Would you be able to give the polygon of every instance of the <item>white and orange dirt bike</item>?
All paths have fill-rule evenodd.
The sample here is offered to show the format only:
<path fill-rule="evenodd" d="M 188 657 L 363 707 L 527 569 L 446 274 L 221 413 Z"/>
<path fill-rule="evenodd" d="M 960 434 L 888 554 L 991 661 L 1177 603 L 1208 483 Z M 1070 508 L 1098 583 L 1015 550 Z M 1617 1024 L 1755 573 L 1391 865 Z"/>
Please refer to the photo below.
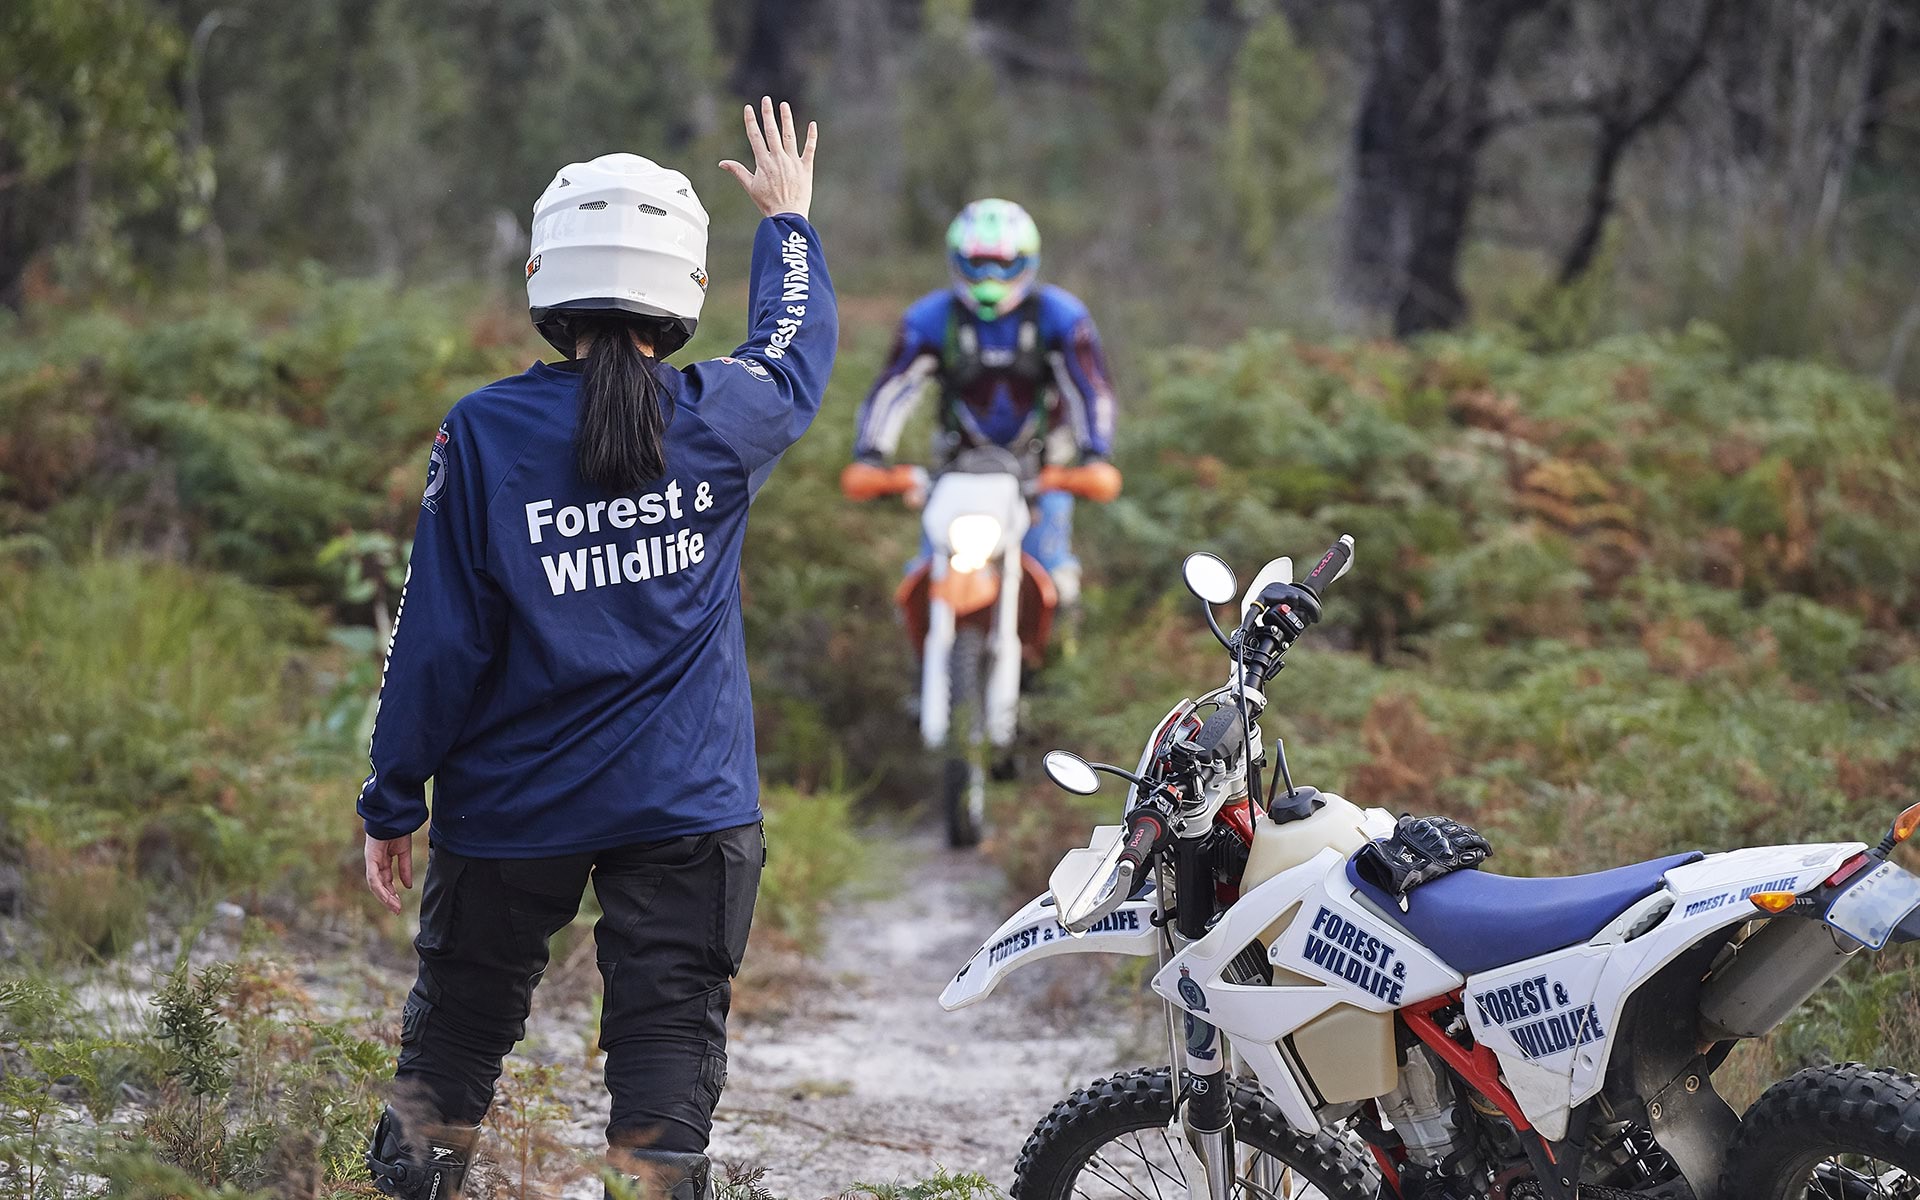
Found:
<path fill-rule="evenodd" d="M 1131 771 L 1052 751 L 1046 773 L 1065 790 L 1092 795 L 1102 772 L 1127 781 L 1124 825 L 1099 827 L 1088 847 L 1067 853 L 1042 894 L 997 929 L 942 993 L 948 1010 L 984 1000 L 1009 971 L 1059 954 L 1101 952 L 1158 958 L 1150 986 L 1166 1004 L 1170 1066 L 1119 1073 L 1069 1095 L 1036 1126 L 1017 1163 L 1014 1200 L 1324 1197 L 1328 1200 L 1576 1200 L 1798 1200 L 1803 1197 L 1920 1197 L 1920 1079 L 1855 1063 L 1808 1069 L 1775 1084 L 1741 1117 L 1715 1091 L 1715 1073 L 1737 1043 L 1774 1028 L 1858 953 L 1920 938 L 1920 881 L 1888 859 L 1920 822 L 1920 805 L 1901 814 L 1881 840 L 1688 853 L 1572 878 L 1510 878 L 1465 866 L 1381 882 L 1377 869 L 1411 823 L 1290 781 L 1281 747 L 1263 742 L 1259 724 L 1289 646 L 1319 615 L 1325 588 L 1351 564 L 1352 540 L 1345 537 L 1296 585 L 1288 559 L 1270 562 L 1245 593 L 1238 630 L 1224 635 L 1210 610 L 1236 594 L 1232 570 L 1209 554 L 1188 558 L 1186 577 L 1233 662 L 1226 685 L 1170 710 Z M 1288 699 L 1311 703 L 1312 689 L 1289 688 Z"/>
<path fill-rule="evenodd" d="M 984 834 L 986 778 L 1011 774 L 1023 674 L 1042 665 L 1061 598 L 1054 579 L 1021 545 L 1032 523 L 1031 502 L 1042 491 L 1063 491 L 1104 504 L 1119 494 L 1120 473 L 1106 462 L 1074 467 L 1041 467 L 1003 447 L 987 446 L 961 450 L 932 480 L 919 466 L 852 464 L 841 474 L 842 493 L 858 502 L 895 494 L 921 500 L 926 555 L 900 582 L 895 598 L 921 662 L 918 714 L 923 745 L 939 759 L 943 809 L 950 846 L 974 847 Z"/>

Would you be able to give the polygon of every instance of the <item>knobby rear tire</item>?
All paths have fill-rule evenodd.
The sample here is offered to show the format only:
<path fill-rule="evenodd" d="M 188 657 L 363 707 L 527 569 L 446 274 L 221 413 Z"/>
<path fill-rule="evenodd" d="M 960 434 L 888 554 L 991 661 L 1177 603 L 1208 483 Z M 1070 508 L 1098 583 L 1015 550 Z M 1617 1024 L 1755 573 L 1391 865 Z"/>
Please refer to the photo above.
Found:
<path fill-rule="evenodd" d="M 1814 1165 L 1840 1153 L 1866 1156 L 1920 1180 L 1920 1078 L 1889 1069 L 1846 1063 L 1805 1069 L 1770 1087 L 1746 1113 L 1728 1153 L 1719 1195 L 1740 1200 L 1798 1200 L 1807 1195 L 1806 1182 Z"/>
<path fill-rule="evenodd" d="M 1166 1128 L 1174 1116 L 1174 1093 L 1167 1067 L 1121 1072 L 1082 1088 L 1056 1104 L 1028 1138 L 1017 1161 L 1011 1200 L 1071 1200 L 1081 1170 L 1097 1148 L 1129 1133 Z M 1324 1132 L 1310 1137 L 1293 1132 L 1277 1109 L 1249 1085 L 1236 1084 L 1232 1101 L 1236 1136 L 1240 1144 L 1269 1155 L 1332 1200 L 1376 1200 L 1380 1183 L 1371 1169 Z"/>

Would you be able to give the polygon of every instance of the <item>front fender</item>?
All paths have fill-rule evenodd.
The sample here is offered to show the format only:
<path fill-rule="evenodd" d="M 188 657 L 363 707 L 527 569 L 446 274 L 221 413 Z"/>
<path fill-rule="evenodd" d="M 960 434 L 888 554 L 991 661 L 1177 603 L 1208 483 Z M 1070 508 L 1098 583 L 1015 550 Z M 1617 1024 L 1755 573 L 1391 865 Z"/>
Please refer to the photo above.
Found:
<path fill-rule="evenodd" d="M 940 995 L 940 1005 L 950 1012 L 989 996 L 1004 975 L 1017 967 L 1062 954 L 1087 953 L 1111 953 L 1145 956 L 1156 954 L 1162 936 L 1152 919 L 1158 908 L 1153 890 L 1127 901 L 1083 935 L 1073 935 L 1057 922 L 1051 892 L 1037 896 L 998 928 L 960 970 Z"/>

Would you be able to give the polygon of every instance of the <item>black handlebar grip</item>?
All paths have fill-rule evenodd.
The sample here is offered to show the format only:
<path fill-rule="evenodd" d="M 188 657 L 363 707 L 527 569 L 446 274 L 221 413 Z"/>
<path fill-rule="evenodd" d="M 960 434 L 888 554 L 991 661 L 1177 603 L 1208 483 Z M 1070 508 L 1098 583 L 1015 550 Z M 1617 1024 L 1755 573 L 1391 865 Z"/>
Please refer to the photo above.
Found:
<path fill-rule="evenodd" d="M 1166 836 L 1167 828 L 1159 814 L 1149 811 L 1137 811 L 1128 819 L 1128 838 L 1118 861 L 1122 864 L 1132 864 L 1131 876 L 1137 877 L 1156 846 Z"/>
<path fill-rule="evenodd" d="M 1354 545 L 1352 536 L 1343 534 L 1327 551 L 1314 567 L 1300 583 L 1317 597 L 1322 596 L 1326 587 L 1339 577 L 1345 571 L 1352 561 Z"/>

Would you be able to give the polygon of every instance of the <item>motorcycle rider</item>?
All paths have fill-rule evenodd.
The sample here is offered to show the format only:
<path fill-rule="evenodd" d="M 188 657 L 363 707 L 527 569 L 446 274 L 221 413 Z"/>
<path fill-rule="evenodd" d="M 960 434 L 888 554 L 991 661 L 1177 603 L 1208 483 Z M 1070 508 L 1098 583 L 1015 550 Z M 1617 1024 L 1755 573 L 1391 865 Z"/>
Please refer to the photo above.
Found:
<path fill-rule="evenodd" d="M 594 930 L 605 990 L 602 1024 L 611 1162 L 651 1194 L 693 1200 L 709 1192 L 708 1134 L 725 1075 L 725 1022 L 765 859 L 740 604 L 739 563 L 750 499 L 818 412 L 838 338 L 834 294 L 808 214 L 817 131 L 810 124 L 802 146 L 787 104 L 744 113 L 756 170 L 725 161 L 762 213 L 751 264 L 752 333 L 734 355 L 673 370 L 660 363 L 693 335 L 706 290 L 707 216 L 686 176 L 629 153 L 564 166 L 535 206 L 527 280 L 531 319 L 566 359 L 490 385 L 456 403 L 436 437 L 405 592 L 388 654 L 368 777 L 360 793 L 368 886 L 391 912 L 402 909 L 392 881 L 412 887 L 412 833 L 430 818 L 423 784 L 435 780 L 415 982 L 404 1008 L 394 1101 L 375 1127 L 367 1162 L 381 1190 L 411 1200 L 442 1200 L 460 1191 L 506 1054 L 521 1037 L 551 936 L 573 920 L 590 882 L 604 914 Z"/>
<path fill-rule="evenodd" d="M 1045 465 L 1104 462 L 1112 451 L 1114 399 L 1097 329 L 1084 303 L 1061 287 L 1037 284 L 1041 236 L 1032 218 L 1018 203 L 990 197 L 971 202 L 955 217 L 946 234 L 952 284 L 918 299 L 905 311 L 887 364 L 859 412 L 854 462 L 882 468 L 893 456 L 907 420 L 929 390 L 940 392 L 941 420 L 934 456 L 942 464 L 967 447 L 992 444 L 1016 450 L 1037 449 Z M 1072 494 L 1049 490 L 1039 495 L 1023 548 L 1051 574 L 1061 605 L 1071 607 L 1080 593 L 1080 565 L 1071 548 Z M 916 508 L 925 496 L 909 491 L 907 501 Z"/>

